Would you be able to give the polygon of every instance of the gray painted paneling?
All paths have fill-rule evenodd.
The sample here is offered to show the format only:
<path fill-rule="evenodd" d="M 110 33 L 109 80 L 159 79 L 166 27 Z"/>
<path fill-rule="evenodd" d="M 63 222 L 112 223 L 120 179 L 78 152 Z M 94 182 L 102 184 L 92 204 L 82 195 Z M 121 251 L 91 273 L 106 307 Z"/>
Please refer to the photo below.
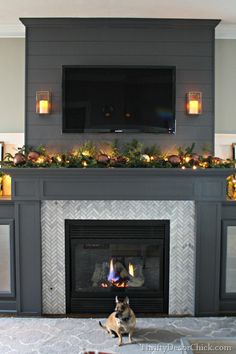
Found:
<path fill-rule="evenodd" d="M 177 90 L 179 97 L 185 96 L 186 92 L 185 90 L 182 95 L 178 92 L 179 87 L 178 85 L 190 84 L 194 84 L 194 88 L 196 89 L 195 85 L 200 84 L 202 89 L 202 86 L 210 85 L 212 81 L 212 72 L 209 70 L 178 70 L 176 73 L 176 79 L 178 83 L 177 86 Z M 54 84 L 61 85 L 61 80 L 62 72 L 61 68 L 45 69 L 28 69 L 28 80 L 29 84 Z M 206 84 L 204 85 L 204 81 Z M 210 95 L 210 90 L 209 93 Z"/>
<path fill-rule="evenodd" d="M 13 226 L 13 222 L 15 213 L 14 212 L 14 202 L 8 201 L 1 201 L 0 204 L 0 224 L 2 221 L 3 225 L 6 221 L 6 224 L 12 223 L 12 228 Z M 0 313 L 3 312 L 16 312 L 16 301 L 15 294 L 5 296 L 1 294 L 0 297 Z M 12 274 L 16 273 L 15 272 L 15 260 L 13 255 L 11 259 L 12 260 L 11 267 L 13 267 L 12 272 Z M 12 230 L 13 245 L 12 250 L 14 254 L 13 248 L 14 250 L 14 230 Z M 15 277 L 13 276 L 12 283 L 13 288 L 15 289 Z"/>
<path fill-rule="evenodd" d="M 16 263 L 17 280 L 16 282 L 17 286 L 16 293 L 17 291 L 18 314 L 31 314 L 35 315 L 41 313 L 41 233 L 41 225 L 40 202 L 21 202 L 15 203 L 16 213 L 15 219 L 16 225 Z"/>
<path fill-rule="evenodd" d="M 10 201 L 1 201 L 0 204 L 0 219 L 13 219 L 14 217 L 14 203 Z"/>
<path fill-rule="evenodd" d="M 219 260 L 220 258 L 220 244 L 221 222 L 221 203 L 216 203 L 202 202 L 196 204 L 197 214 L 197 244 L 196 267 L 196 315 L 215 315 L 219 313 L 219 288 L 220 266 Z"/>
<path fill-rule="evenodd" d="M 111 55 L 105 55 L 102 53 L 99 55 L 95 53 L 94 55 L 85 55 L 82 53 L 77 56 L 70 55 L 66 56 L 64 53 L 59 56 L 28 56 L 28 69 L 38 69 L 59 68 L 63 65 L 141 65 L 154 65 L 159 66 L 163 65 L 168 66 L 176 66 L 177 69 L 186 70 L 211 70 L 212 64 L 212 58 L 203 56 L 199 57 L 193 56 L 167 56 L 147 55 L 144 53 L 141 55 L 131 55 L 127 54 Z"/>
<path fill-rule="evenodd" d="M 228 201 L 228 202 L 222 205 L 222 220 L 226 219 L 236 220 L 236 202 L 234 201 Z"/>
<path fill-rule="evenodd" d="M 212 50 L 212 46 L 211 42 L 186 42 L 183 49 L 182 41 L 178 42 L 169 42 L 157 41 L 149 42 L 145 41 L 133 42 L 135 41 L 127 42 L 119 42 L 114 46 L 114 41 L 99 42 L 97 41 L 91 42 L 75 41 L 77 42 L 58 41 L 56 42 L 32 42 L 28 54 L 36 56 L 60 56 L 64 51 L 66 56 L 80 56 L 82 52 L 85 55 L 100 55 L 101 53 L 104 55 L 120 55 L 121 53 L 125 53 L 125 55 L 149 55 L 172 56 L 194 56 L 207 56 L 211 57 Z"/>
<path fill-rule="evenodd" d="M 195 141 L 198 148 L 206 144 L 214 147 L 214 28 L 218 21 L 203 20 L 113 19 L 24 19 L 27 29 L 26 104 L 26 143 L 35 145 L 42 144 L 60 149 L 70 149 L 75 143 L 92 139 L 94 141 L 113 140 L 118 137 L 122 142 L 136 138 L 148 144 L 156 143 L 164 149 L 168 147 L 170 150 L 179 145 L 189 145 Z M 110 134 L 61 134 L 61 71 L 62 65 L 133 65 L 176 66 L 176 134 L 172 136 L 151 134 L 128 134 L 124 135 Z M 198 90 L 203 92 L 203 114 L 197 118 L 189 118 L 185 112 L 185 94 L 190 91 Z M 53 111 L 50 116 L 43 118 L 35 114 L 35 94 L 36 90 L 51 90 L 53 98 Z"/>
<path fill-rule="evenodd" d="M 94 21 L 95 24 L 93 28 L 88 27 L 86 28 L 81 28 L 72 25 L 58 26 L 32 27 L 28 34 L 28 39 L 33 42 L 34 41 L 46 42 L 57 41 L 79 41 L 100 42 L 104 41 L 123 42 L 151 42 L 155 41 L 176 42 L 210 42 L 212 39 L 212 35 L 208 28 L 203 29 L 197 28 L 165 28 L 161 29 L 154 26 L 151 28 L 146 28 L 141 25 L 143 19 L 140 19 L 140 27 L 132 28 L 128 28 L 126 25 L 122 26 L 122 19 L 120 19 L 121 26 L 114 28 L 109 24 L 105 26 L 101 26 L 103 19 L 99 21 Z"/>

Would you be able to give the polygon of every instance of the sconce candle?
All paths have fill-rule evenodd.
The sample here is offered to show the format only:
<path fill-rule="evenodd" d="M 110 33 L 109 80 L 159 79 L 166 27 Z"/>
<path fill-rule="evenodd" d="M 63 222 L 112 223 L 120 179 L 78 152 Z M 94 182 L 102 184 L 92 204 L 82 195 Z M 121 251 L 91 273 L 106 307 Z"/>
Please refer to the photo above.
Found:
<path fill-rule="evenodd" d="M 39 113 L 42 114 L 48 114 L 49 112 L 49 102 L 46 100 L 40 100 L 39 105 Z"/>
<path fill-rule="evenodd" d="M 200 92 L 189 92 L 187 95 L 187 114 L 192 115 L 198 115 L 202 113 L 202 93 Z"/>
<path fill-rule="evenodd" d="M 199 110 L 199 106 L 198 108 L 199 104 L 198 101 L 194 100 L 193 100 L 189 102 L 189 114 L 198 114 Z"/>
<path fill-rule="evenodd" d="M 36 113 L 41 114 L 50 114 L 51 108 L 51 95 L 49 91 L 40 91 L 36 92 Z"/>

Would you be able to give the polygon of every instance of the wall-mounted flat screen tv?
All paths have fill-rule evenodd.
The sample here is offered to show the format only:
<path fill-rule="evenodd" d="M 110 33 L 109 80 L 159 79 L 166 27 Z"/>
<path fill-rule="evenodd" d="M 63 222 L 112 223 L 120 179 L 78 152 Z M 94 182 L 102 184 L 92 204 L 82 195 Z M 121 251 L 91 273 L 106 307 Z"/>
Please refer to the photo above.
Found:
<path fill-rule="evenodd" d="M 175 67 L 97 67 L 63 66 L 62 84 L 63 108 L 63 133 L 97 132 L 104 133 L 124 133 L 129 132 L 136 133 L 165 133 L 170 134 L 175 133 Z"/>

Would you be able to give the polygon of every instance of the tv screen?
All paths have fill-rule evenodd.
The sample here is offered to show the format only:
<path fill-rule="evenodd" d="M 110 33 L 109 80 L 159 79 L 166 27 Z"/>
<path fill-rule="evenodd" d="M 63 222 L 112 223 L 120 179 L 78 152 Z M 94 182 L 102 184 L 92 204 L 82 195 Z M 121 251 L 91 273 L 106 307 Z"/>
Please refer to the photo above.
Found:
<path fill-rule="evenodd" d="M 62 88 L 63 102 L 63 133 L 95 132 L 120 133 L 124 132 L 166 133 L 170 134 L 175 132 L 175 68 L 171 67 L 79 67 L 63 66 Z"/>

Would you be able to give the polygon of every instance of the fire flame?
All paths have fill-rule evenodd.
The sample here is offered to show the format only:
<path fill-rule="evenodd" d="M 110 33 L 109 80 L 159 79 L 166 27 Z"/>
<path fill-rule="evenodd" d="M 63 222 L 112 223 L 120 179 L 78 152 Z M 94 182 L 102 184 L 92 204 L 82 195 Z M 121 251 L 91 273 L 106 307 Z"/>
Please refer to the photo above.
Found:
<path fill-rule="evenodd" d="M 128 283 L 127 280 L 123 280 L 117 273 L 114 266 L 114 260 L 112 259 L 110 260 L 109 269 L 109 273 L 107 277 L 107 282 L 103 282 L 100 287 L 107 288 L 111 286 L 114 286 L 118 288 L 123 288 L 128 287 Z M 129 275 L 133 277 L 134 277 L 134 265 L 131 263 L 129 263 L 128 270 Z"/>
<path fill-rule="evenodd" d="M 120 278 L 118 275 L 117 277 L 114 269 L 114 266 L 113 259 L 111 259 L 110 264 L 110 268 L 109 273 L 107 279 L 108 281 L 114 283 L 112 282 L 117 282 L 121 279 Z"/>
<path fill-rule="evenodd" d="M 128 271 L 131 276 L 134 277 L 134 267 L 132 263 L 129 263 L 129 271 Z"/>
<path fill-rule="evenodd" d="M 117 273 L 114 266 L 114 262 L 113 257 L 110 261 L 109 272 L 107 278 L 107 282 L 103 282 L 101 285 L 102 288 L 107 288 L 111 286 L 114 286 L 118 288 L 127 288 L 128 286 L 128 282 L 127 280 L 123 280 Z M 130 276 L 133 277 L 134 277 L 134 265 L 131 263 L 129 263 L 129 266 L 128 271 Z"/>
<path fill-rule="evenodd" d="M 108 287 L 108 284 L 107 283 L 103 283 L 102 282 L 101 287 L 106 288 Z"/>

